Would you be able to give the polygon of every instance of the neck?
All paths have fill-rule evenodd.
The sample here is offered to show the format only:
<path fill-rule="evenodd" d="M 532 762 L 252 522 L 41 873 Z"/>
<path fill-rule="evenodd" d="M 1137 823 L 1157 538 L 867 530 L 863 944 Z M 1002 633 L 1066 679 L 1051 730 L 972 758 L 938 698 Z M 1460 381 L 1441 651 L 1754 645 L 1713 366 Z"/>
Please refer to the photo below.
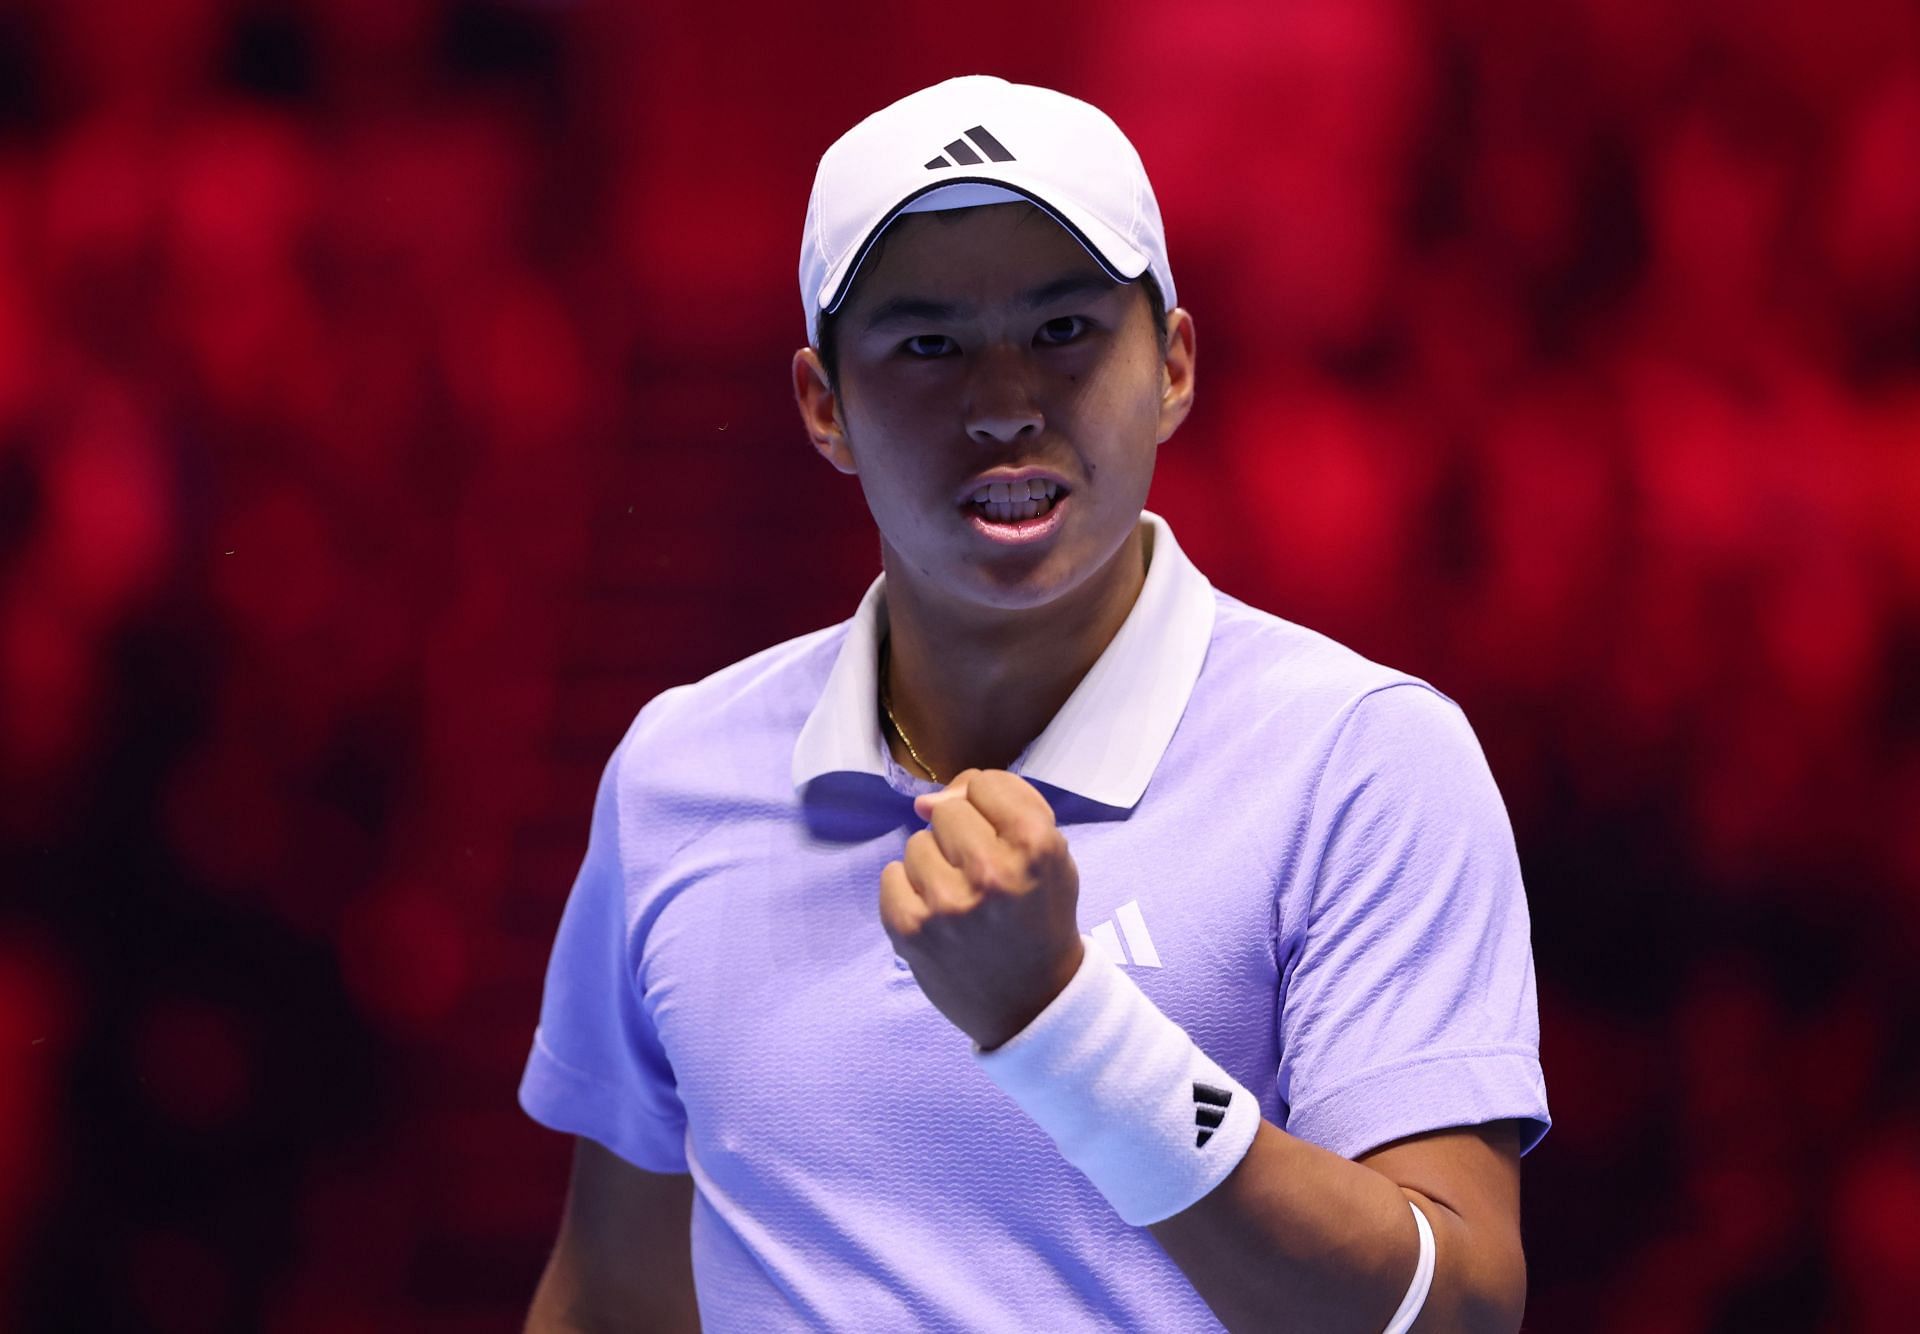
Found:
<path fill-rule="evenodd" d="M 923 762 L 945 783 L 966 768 L 1006 769 L 1053 718 L 1119 630 L 1138 597 L 1145 578 L 1147 525 L 1141 522 L 1105 566 L 1072 591 L 1047 606 L 1011 612 L 950 603 L 925 596 L 908 580 L 898 580 L 892 551 L 886 551 L 889 657 L 887 686 L 893 715 Z M 898 734 L 888 734 L 895 758 L 909 771 L 925 776 Z"/>

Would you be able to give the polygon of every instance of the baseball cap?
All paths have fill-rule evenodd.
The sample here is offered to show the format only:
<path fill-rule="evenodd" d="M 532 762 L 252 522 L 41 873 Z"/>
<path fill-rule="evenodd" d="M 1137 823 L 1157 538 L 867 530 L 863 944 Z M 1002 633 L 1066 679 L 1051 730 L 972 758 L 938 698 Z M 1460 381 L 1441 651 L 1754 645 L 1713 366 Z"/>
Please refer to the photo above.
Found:
<path fill-rule="evenodd" d="M 992 75 L 956 77 L 908 95 L 863 119 L 831 145 L 819 162 L 808 208 L 798 267 L 809 341 L 817 346 L 819 315 L 840 308 L 862 263 L 888 225 L 903 214 L 1026 200 L 1041 208 L 1070 233 L 1116 282 L 1131 282 L 1150 269 L 1170 310 L 1176 303 L 1159 208 L 1138 152 L 1111 118 L 1085 101 L 1043 87 L 1012 83 Z"/>

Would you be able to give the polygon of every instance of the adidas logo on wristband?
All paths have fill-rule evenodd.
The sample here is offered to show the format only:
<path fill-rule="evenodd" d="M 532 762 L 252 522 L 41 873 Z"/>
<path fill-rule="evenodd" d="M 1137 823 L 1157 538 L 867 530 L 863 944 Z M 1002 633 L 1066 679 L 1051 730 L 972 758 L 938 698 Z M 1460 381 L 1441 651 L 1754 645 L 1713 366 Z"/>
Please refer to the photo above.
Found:
<path fill-rule="evenodd" d="M 1230 1091 L 1221 1089 L 1196 1081 L 1193 1085 L 1195 1104 L 1195 1118 L 1198 1129 L 1195 1142 L 1196 1148 L 1204 1146 L 1224 1119 L 1232 1095 Z"/>

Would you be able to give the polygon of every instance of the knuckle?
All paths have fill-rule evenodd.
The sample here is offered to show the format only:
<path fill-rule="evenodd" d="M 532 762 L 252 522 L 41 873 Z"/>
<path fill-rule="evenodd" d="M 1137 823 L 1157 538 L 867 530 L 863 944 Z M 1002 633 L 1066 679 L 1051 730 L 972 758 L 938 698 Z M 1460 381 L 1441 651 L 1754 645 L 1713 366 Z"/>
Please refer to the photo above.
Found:
<path fill-rule="evenodd" d="M 1010 833 L 1009 842 L 1013 844 L 1028 862 L 1042 860 L 1050 853 L 1050 844 L 1045 831 L 1037 828 L 1030 823 L 1024 822 Z"/>
<path fill-rule="evenodd" d="M 1004 892 L 1008 887 L 1008 878 L 1000 859 L 984 854 L 977 854 L 968 858 L 968 878 L 971 884 L 981 892 L 991 894 Z"/>
<path fill-rule="evenodd" d="M 1064 844 L 1059 840 L 1039 834 L 1028 845 L 1027 865 L 1034 878 L 1047 877 L 1056 874 L 1064 858 Z"/>

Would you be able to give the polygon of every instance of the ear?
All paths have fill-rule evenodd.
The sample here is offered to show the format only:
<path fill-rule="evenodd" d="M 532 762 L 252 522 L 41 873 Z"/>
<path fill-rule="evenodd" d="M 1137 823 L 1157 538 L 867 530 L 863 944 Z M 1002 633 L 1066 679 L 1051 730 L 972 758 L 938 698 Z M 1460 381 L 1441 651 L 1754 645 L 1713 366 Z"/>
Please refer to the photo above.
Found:
<path fill-rule="evenodd" d="M 848 444 L 837 396 L 829 383 L 825 369 L 816 350 L 809 346 L 800 348 L 794 355 L 792 370 L 796 400 L 803 422 L 815 449 L 838 470 L 848 475 L 857 474 L 857 465 Z"/>
<path fill-rule="evenodd" d="M 1164 443 L 1185 419 L 1191 408 L 1194 394 L 1195 338 L 1193 318 L 1184 308 L 1177 307 L 1168 313 L 1168 343 L 1163 365 L 1163 388 L 1157 442 Z"/>

